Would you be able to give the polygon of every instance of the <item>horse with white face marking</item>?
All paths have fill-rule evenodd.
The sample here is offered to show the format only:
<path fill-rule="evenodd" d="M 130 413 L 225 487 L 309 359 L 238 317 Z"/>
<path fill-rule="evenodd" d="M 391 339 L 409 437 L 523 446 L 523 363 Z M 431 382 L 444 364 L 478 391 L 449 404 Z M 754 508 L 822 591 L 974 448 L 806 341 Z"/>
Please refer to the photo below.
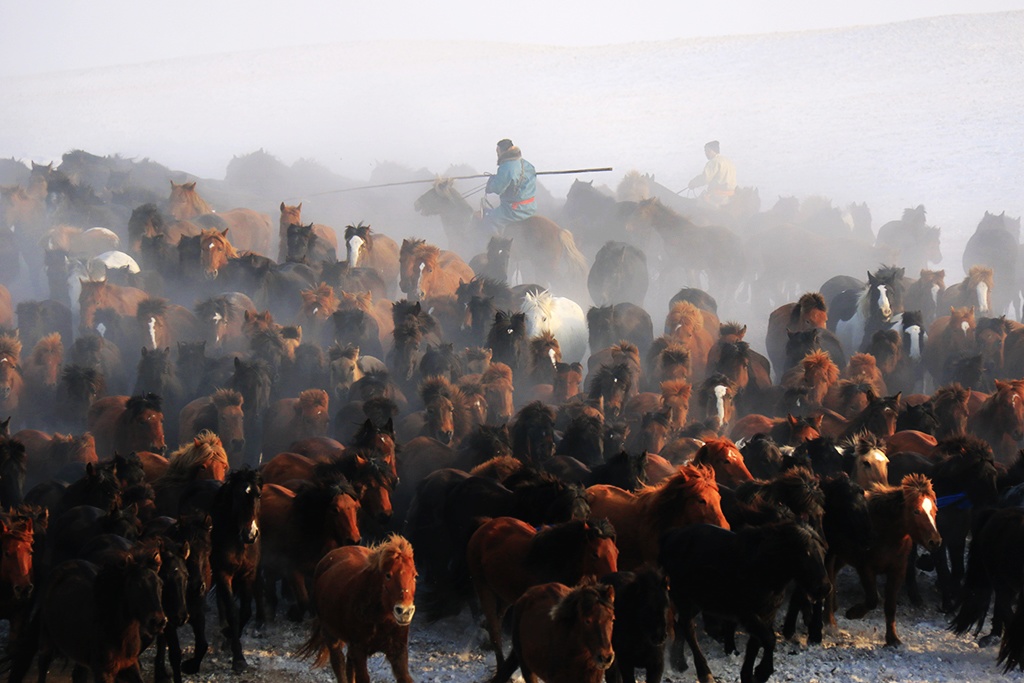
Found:
<path fill-rule="evenodd" d="M 587 349 L 588 339 L 588 331 L 585 314 L 579 304 L 565 297 L 554 297 L 549 291 L 545 290 L 534 294 L 529 292 L 523 301 L 522 310 L 526 317 L 526 333 L 528 338 L 534 338 L 548 331 L 558 340 L 562 354 L 562 359 L 566 362 L 581 362 Z"/>
<path fill-rule="evenodd" d="M 992 315 L 992 293 L 994 282 L 993 269 L 985 266 L 973 265 L 964 280 L 945 289 L 941 299 L 943 308 L 947 306 L 954 307 L 973 307 L 978 315 Z"/>
<path fill-rule="evenodd" d="M 878 486 L 888 486 L 888 466 L 889 460 L 885 452 L 885 445 L 882 439 L 871 433 L 865 432 L 856 435 L 842 443 L 842 451 L 847 471 L 853 481 L 868 492 Z"/>
<path fill-rule="evenodd" d="M 890 327 L 895 320 L 895 316 L 903 311 L 903 284 L 904 268 L 886 266 L 873 273 L 868 272 L 868 283 L 858 297 L 856 311 L 850 319 L 837 321 L 836 334 L 845 349 L 851 352 L 860 351 L 862 343 L 878 330 Z"/>

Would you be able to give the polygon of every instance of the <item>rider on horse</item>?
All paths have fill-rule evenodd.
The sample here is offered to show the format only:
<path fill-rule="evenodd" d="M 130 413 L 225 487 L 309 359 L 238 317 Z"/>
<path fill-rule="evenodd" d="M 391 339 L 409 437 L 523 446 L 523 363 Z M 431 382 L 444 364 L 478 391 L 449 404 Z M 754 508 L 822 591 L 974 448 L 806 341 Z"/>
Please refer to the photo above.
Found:
<path fill-rule="evenodd" d="M 488 178 L 485 192 L 500 195 L 500 205 L 485 212 L 483 218 L 484 225 L 494 233 L 500 233 L 506 224 L 527 219 L 535 215 L 536 172 L 534 166 L 523 158 L 520 149 L 508 139 L 502 139 L 496 145 L 498 172 Z"/>
<path fill-rule="evenodd" d="M 735 193 L 736 183 L 736 168 L 730 160 L 720 155 L 718 140 L 706 143 L 704 150 L 708 160 L 702 173 L 693 178 L 688 185 L 688 189 L 694 189 L 705 186 L 708 188 L 699 196 L 705 201 L 717 207 L 727 204 Z"/>

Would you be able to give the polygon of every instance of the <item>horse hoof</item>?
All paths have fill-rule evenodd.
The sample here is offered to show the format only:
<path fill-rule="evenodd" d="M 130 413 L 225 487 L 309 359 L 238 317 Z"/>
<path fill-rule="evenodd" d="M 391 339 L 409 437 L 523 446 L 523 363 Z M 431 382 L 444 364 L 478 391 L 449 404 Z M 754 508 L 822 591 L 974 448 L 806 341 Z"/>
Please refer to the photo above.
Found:
<path fill-rule="evenodd" d="M 981 648 L 985 648 L 990 647 L 998 643 L 1001 638 L 992 634 L 988 634 L 988 635 L 981 637 L 978 642 L 978 646 Z"/>
<path fill-rule="evenodd" d="M 846 619 L 861 619 L 867 614 L 868 610 L 865 606 L 861 605 L 855 605 L 847 610 L 846 615 Z"/>
<path fill-rule="evenodd" d="M 232 664 L 232 671 L 235 673 L 243 673 L 248 669 L 248 665 L 244 657 L 239 659 L 234 660 Z"/>
<path fill-rule="evenodd" d="M 896 648 L 902 646 L 902 641 L 896 636 L 886 637 L 885 647 L 891 647 Z"/>
<path fill-rule="evenodd" d="M 305 610 L 302 609 L 297 606 L 292 606 L 287 612 L 287 617 L 290 621 L 298 623 L 303 620 Z"/>

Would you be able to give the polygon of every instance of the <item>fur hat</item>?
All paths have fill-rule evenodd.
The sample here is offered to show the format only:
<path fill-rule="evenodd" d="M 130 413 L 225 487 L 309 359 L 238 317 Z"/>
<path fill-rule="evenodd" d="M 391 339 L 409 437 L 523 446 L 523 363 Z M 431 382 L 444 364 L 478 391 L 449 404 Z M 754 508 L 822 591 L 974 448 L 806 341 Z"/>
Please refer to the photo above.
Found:
<path fill-rule="evenodd" d="M 705 144 L 705 149 L 710 150 L 716 153 L 716 154 L 720 153 L 719 141 L 713 140 Z"/>

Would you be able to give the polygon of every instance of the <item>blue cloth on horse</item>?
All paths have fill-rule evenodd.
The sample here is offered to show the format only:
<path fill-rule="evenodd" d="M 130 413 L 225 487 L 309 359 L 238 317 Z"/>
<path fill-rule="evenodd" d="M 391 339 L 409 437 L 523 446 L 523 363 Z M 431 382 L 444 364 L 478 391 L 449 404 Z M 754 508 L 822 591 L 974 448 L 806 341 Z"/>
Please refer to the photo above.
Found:
<path fill-rule="evenodd" d="M 535 196 L 536 192 L 536 172 L 534 166 L 522 158 L 519 148 L 514 146 L 499 156 L 497 173 L 488 179 L 485 192 L 499 195 L 501 203 L 498 207 L 485 212 L 484 224 L 499 232 L 508 223 L 527 219 L 536 214 Z"/>

